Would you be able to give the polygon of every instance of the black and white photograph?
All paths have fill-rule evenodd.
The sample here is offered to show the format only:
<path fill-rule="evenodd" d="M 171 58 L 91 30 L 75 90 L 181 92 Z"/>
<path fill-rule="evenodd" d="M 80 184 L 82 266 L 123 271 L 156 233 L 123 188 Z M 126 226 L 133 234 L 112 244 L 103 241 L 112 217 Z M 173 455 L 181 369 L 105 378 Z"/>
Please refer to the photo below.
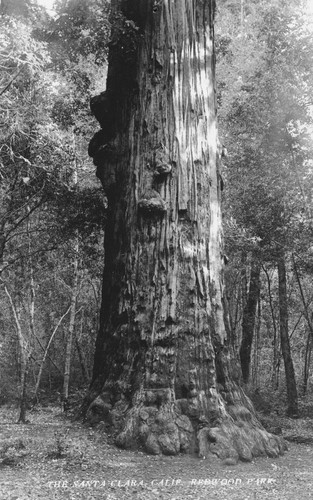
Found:
<path fill-rule="evenodd" d="M 0 500 L 313 500 L 313 0 L 0 0 Z"/>

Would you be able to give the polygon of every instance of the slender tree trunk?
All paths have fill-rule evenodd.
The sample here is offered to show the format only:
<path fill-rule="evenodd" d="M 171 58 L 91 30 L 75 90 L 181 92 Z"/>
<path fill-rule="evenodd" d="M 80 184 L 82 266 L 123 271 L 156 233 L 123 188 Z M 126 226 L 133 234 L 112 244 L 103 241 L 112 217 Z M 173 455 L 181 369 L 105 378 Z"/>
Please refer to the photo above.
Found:
<path fill-rule="evenodd" d="M 18 423 L 26 423 L 27 402 L 28 398 L 27 393 L 27 382 L 29 363 L 29 356 L 27 350 L 26 350 L 24 351 L 23 352 L 23 357 L 21 361 L 21 389 L 20 408 L 20 412 L 18 420 Z"/>
<path fill-rule="evenodd" d="M 305 395 L 307 391 L 308 382 L 310 373 L 311 353 L 312 353 L 312 336 L 311 332 L 309 332 L 307 338 L 305 354 L 304 368 L 303 375 L 303 382 L 302 391 L 303 395 Z"/>
<path fill-rule="evenodd" d="M 91 100 L 91 108 L 103 128 L 91 141 L 89 148 L 108 198 L 108 214 L 105 235 L 105 261 L 100 329 L 97 340 L 92 384 L 82 410 L 90 420 L 104 419 L 116 434 L 116 444 L 122 447 L 142 447 L 149 453 L 175 454 L 195 450 L 203 457 L 214 454 L 222 458 L 251 460 L 252 456 L 262 453 L 277 455 L 283 451 L 282 442 L 261 429 L 251 404 L 239 386 L 240 370 L 230 355 L 222 307 L 223 287 L 223 260 L 220 203 L 220 178 L 217 168 L 217 144 L 213 38 L 214 1 L 210 0 L 112 0 L 113 9 L 121 8 L 125 18 L 112 34 L 106 92 Z"/>
<path fill-rule="evenodd" d="M 299 289 L 302 302 L 303 305 L 304 315 L 306 319 L 311 337 L 311 338 L 313 342 L 313 327 L 312 316 L 309 310 L 309 306 L 310 300 L 308 303 L 305 297 L 300 277 L 295 259 L 294 255 L 292 255 L 293 264 L 294 272 Z"/>
<path fill-rule="evenodd" d="M 308 336 L 306 345 L 304 370 L 303 377 L 303 383 L 302 390 L 304 396 L 306 394 L 309 375 L 310 366 L 311 354 L 313 339 L 313 328 L 312 315 L 309 310 L 309 303 L 306 299 L 304 293 L 299 273 L 294 254 L 292 256 L 294 272 L 299 289 L 301 298 L 303 305 L 304 315 L 306 319 L 308 327 Z"/>
<path fill-rule="evenodd" d="M 77 334 L 75 332 L 75 343 L 81 367 L 83 378 L 85 383 L 90 382 L 90 377 L 89 372 L 82 349 L 80 343 L 80 339 L 79 339 Z M 82 312 L 81 323 L 81 335 L 82 337 L 83 329 L 83 323 L 84 311 Z"/>
<path fill-rule="evenodd" d="M 240 350 L 240 357 L 243 379 L 244 383 L 248 383 L 250 374 L 251 352 L 254 333 L 257 306 L 260 293 L 260 274 L 261 266 L 260 261 L 256 260 L 252 262 L 250 276 L 249 290 L 247 300 L 243 309 L 242 328 L 242 338 Z"/>
<path fill-rule="evenodd" d="M 259 377 L 260 355 L 260 342 L 261 320 L 262 315 L 261 310 L 261 303 L 260 296 L 258 300 L 257 311 L 257 320 L 255 330 L 254 356 L 253 371 L 252 383 L 254 389 L 258 388 L 259 381 Z"/>
<path fill-rule="evenodd" d="M 244 308 L 247 302 L 248 296 L 248 285 L 247 272 L 248 264 L 247 259 L 247 255 L 245 251 L 243 251 L 241 257 L 241 292 L 242 308 Z"/>
<path fill-rule="evenodd" d="M 27 399 L 27 380 L 28 366 L 29 360 L 31 353 L 30 349 L 29 340 L 24 337 L 18 311 L 14 303 L 12 296 L 9 291 L 5 283 L 4 289 L 9 301 L 12 313 L 14 318 L 18 341 L 19 347 L 20 373 L 20 412 L 18 420 L 19 423 L 26 423 Z"/>
<path fill-rule="evenodd" d="M 45 363 L 46 359 L 47 358 L 50 346 L 59 327 L 61 323 L 64 318 L 68 313 L 70 310 L 71 305 L 66 311 L 60 318 L 50 337 L 46 347 L 44 351 L 43 357 L 41 362 L 40 365 L 39 371 L 37 376 L 34 394 L 34 399 L 38 398 L 37 397 L 38 392 Z"/>
<path fill-rule="evenodd" d="M 35 289 L 34 272 L 33 263 L 31 255 L 32 251 L 31 245 L 30 224 L 31 224 L 29 215 L 27 219 L 26 223 L 28 243 L 28 257 L 29 279 L 29 336 L 30 340 L 35 338 L 35 296 L 36 298 Z M 30 208 L 27 205 L 27 211 L 30 215 Z"/>
<path fill-rule="evenodd" d="M 287 389 L 287 395 L 288 403 L 287 414 L 294 417 L 298 417 L 298 399 L 296 382 L 294 368 L 291 353 L 288 328 L 288 306 L 287 293 L 286 274 L 285 257 L 283 253 L 280 253 L 277 264 L 278 268 L 279 292 L 280 331 L 281 345 L 285 368 L 286 383 Z"/>
<path fill-rule="evenodd" d="M 3 259 L 5 248 L 6 243 L 5 226 L 5 222 L 1 222 L 0 225 L 0 265 L 4 264 L 3 263 Z M 1 269 L 0 271 L 1 273 Z"/>
<path fill-rule="evenodd" d="M 70 374 L 72 358 L 72 348 L 74 331 L 75 327 L 76 307 L 78 291 L 78 273 L 79 275 L 78 267 L 79 245 L 78 234 L 76 233 L 73 245 L 73 282 L 71 294 L 70 314 L 69 327 L 67 333 L 65 351 L 65 358 L 64 373 L 62 397 L 62 405 L 63 411 L 66 411 L 68 407 L 69 387 L 70 381 Z M 78 181 L 78 174 L 76 156 L 76 154 L 71 174 L 71 182 L 73 186 L 76 186 Z M 76 153 L 76 140 L 74 131 L 74 127 L 72 130 L 73 149 Z"/>
<path fill-rule="evenodd" d="M 29 280 L 29 302 L 28 306 L 29 312 L 29 332 L 28 337 L 30 345 L 33 344 L 35 337 L 35 300 L 36 296 L 35 289 L 34 270 L 32 257 L 31 256 L 32 252 L 31 243 L 31 232 L 30 208 L 31 207 L 27 206 L 27 210 L 28 216 L 26 223 L 26 228 L 28 243 L 28 258 Z M 29 363 L 31 355 L 31 350 L 29 350 L 29 354 L 26 350 L 26 358 L 23 362 L 25 365 L 23 369 L 24 372 L 22 384 L 22 397 L 21 410 L 20 414 L 19 421 L 25 423 L 26 419 L 27 401 L 27 382 L 29 367 Z"/>
<path fill-rule="evenodd" d="M 272 320 L 273 332 L 273 352 L 272 375 L 272 386 L 277 390 L 279 383 L 279 372 L 280 360 L 279 337 L 277 331 L 275 313 L 272 294 L 271 285 L 271 279 L 267 269 L 264 265 L 263 268 L 266 276 L 268 287 L 268 292 L 269 302 Z"/>
<path fill-rule="evenodd" d="M 241 36 L 243 36 L 244 30 L 244 0 L 240 0 L 240 24 Z"/>
<path fill-rule="evenodd" d="M 72 349 L 73 339 L 75 324 L 76 310 L 76 306 L 78 290 L 78 249 L 78 239 L 75 244 L 75 251 L 73 277 L 73 282 L 71 298 L 70 311 L 69 327 L 68 328 L 66 340 L 65 353 L 64 377 L 63 381 L 62 404 L 63 410 L 66 411 L 68 404 L 69 391 L 70 373 L 72 357 Z"/>

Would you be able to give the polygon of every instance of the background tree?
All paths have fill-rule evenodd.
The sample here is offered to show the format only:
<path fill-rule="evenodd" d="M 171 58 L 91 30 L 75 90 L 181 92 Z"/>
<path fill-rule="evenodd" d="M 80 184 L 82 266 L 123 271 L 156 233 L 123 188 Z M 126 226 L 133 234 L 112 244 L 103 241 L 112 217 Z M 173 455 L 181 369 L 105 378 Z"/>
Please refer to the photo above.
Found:
<path fill-rule="evenodd" d="M 301 239 L 303 249 L 308 247 L 307 231 L 310 224 L 310 200 L 305 187 L 311 184 L 311 160 L 310 139 L 312 120 L 308 90 L 312 80 L 311 64 L 312 50 L 309 26 L 305 21 L 306 3 L 284 5 L 282 1 L 269 2 L 244 2 L 243 9 L 233 2 L 221 2 L 217 36 L 219 87 L 218 95 L 221 130 L 230 154 L 226 160 L 223 175 L 226 185 L 224 204 L 227 252 L 231 263 L 234 252 L 239 252 L 234 264 L 240 262 L 241 273 L 236 272 L 238 286 L 244 289 L 239 306 L 241 313 L 231 307 L 231 314 L 241 317 L 242 333 L 237 330 L 237 343 L 241 343 L 241 362 L 244 379 L 248 383 L 253 341 L 256 309 L 250 306 L 257 303 L 252 300 L 255 269 L 261 269 L 260 285 L 262 298 L 264 288 L 269 279 L 268 268 L 277 270 L 272 274 L 273 286 L 279 296 L 280 308 L 273 309 L 273 296 L 268 297 L 274 340 L 274 367 L 281 357 L 277 355 L 277 326 L 275 316 L 280 311 L 280 328 L 288 392 L 288 413 L 297 414 L 297 392 L 286 318 L 291 306 L 290 299 L 287 294 L 288 286 L 278 286 L 278 282 L 283 283 L 282 270 L 286 269 L 287 282 L 293 279 L 289 269 L 290 257 Z M 297 320 L 292 320 L 292 328 L 302 326 Z M 246 283 L 240 279 L 244 276 L 250 276 Z M 226 275 L 230 277 L 234 270 L 233 266 Z M 239 34 L 237 29 L 238 23 L 242 26 Z M 267 272 L 262 277 L 262 268 Z M 238 306 L 238 297 L 233 304 Z"/>
<path fill-rule="evenodd" d="M 42 10 L 33 5 L 30 11 L 26 9 L 22 16 L 14 9 L 2 13 L 0 20 L 2 40 L 0 58 L 3 69 L 1 87 L 1 123 L 0 136 L 1 158 L 0 170 L 1 178 L 0 220 L 1 236 L 1 279 L 0 298 L 5 305 L 1 319 L 1 342 L 4 348 L 1 366 L 4 379 L 10 381 L 1 388 L 1 402 L 15 397 L 17 383 L 23 387 L 22 378 L 16 380 L 13 367 L 18 374 L 23 374 L 22 354 L 28 352 L 28 374 L 29 398 L 35 393 L 37 399 L 46 394 L 54 394 L 62 388 L 64 348 L 66 344 L 66 329 L 73 329 L 74 349 L 71 364 L 77 387 L 87 382 L 92 363 L 93 339 L 98 319 L 97 298 L 101 269 L 99 262 L 102 254 L 103 222 L 105 211 L 105 199 L 93 175 L 94 168 L 87 155 L 87 127 L 82 126 L 89 114 L 89 99 L 82 96 L 86 89 L 93 91 L 92 74 L 99 76 L 97 66 L 78 52 L 75 61 L 72 49 L 71 77 L 60 71 L 61 49 L 56 51 L 54 42 L 48 43 L 40 33 L 45 32 L 52 22 Z M 65 315 L 69 304 L 75 270 L 71 262 L 79 257 L 80 266 L 75 315 Z M 88 83 L 82 70 L 84 57 L 91 74 Z M 24 343 L 11 342 L 14 331 L 18 334 L 15 339 L 25 339 Z M 79 241 L 79 256 L 73 250 L 73 241 Z M 27 346 L 26 351 L 20 348 L 17 358 L 15 354 L 17 346 Z M 74 170 L 77 177 L 75 187 L 72 182 Z M 67 58 L 63 39 L 63 60 Z M 22 397 L 23 409 L 28 403 Z M 83 341 L 85 356 L 81 353 Z"/>

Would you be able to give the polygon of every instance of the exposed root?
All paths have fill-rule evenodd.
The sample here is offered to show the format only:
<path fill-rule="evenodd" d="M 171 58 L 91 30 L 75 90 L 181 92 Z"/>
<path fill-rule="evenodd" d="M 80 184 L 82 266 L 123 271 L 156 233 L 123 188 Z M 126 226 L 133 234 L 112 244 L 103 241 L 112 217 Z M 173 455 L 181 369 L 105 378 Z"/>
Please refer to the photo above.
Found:
<path fill-rule="evenodd" d="M 89 421 L 105 421 L 108 427 L 115 430 L 115 442 L 119 447 L 131 449 L 141 448 L 150 454 L 176 455 L 180 453 L 198 453 L 199 458 L 205 458 L 214 455 L 225 462 L 236 463 L 240 460 L 250 462 L 254 457 L 261 456 L 277 457 L 283 454 L 288 447 L 283 439 L 269 433 L 265 430 L 252 412 L 243 406 L 233 405 L 227 407 L 227 415 L 217 421 L 212 427 L 204 417 L 196 420 L 180 412 L 175 405 L 169 402 L 159 407 L 140 404 L 128 410 L 126 402 L 121 402 L 113 407 L 100 396 L 92 404 L 89 409 Z"/>

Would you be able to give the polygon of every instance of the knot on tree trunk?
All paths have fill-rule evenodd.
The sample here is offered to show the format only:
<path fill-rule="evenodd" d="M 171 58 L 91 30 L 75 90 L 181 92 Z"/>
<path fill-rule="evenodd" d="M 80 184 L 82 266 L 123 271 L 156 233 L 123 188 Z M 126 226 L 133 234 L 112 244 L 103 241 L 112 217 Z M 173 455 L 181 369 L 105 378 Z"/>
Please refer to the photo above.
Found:
<path fill-rule="evenodd" d="M 116 185 L 116 181 L 115 170 L 114 165 L 110 164 L 107 165 L 99 164 L 97 168 L 96 174 L 100 181 L 101 181 L 104 191 L 108 194 L 111 188 L 115 186 Z"/>
<path fill-rule="evenodd" d="M 102 131 L 101 130 L 102 138 L 102 143 L 108 142 L 115 137 L 116 133 L 115 118 L 115 99 L 113 93 L 107 90 L 94 97 L 90 99 L 90 108 L 92 113 L 100 124 Z"/>
<path fill-rule="evenodd" d="M 157 215 L 163 215 L 167 210 L 166 204 L 157 191 L 152 190 L 145 193 L 143 197 L 139 200 L 138 205 L 138 209 L 141 214 L 146 216 Z"/>
<path fill-rule="evenodd" d="M 160 176 L 169 174 L 172 170 L 172 166 L 169 158 L 169 154 L 167 150 L 163 147 L 159 147 L 155 152 L 154 157 L 154 166 L 156 174 Z"/>
<path fill-rule="evenodd" d="M 94 163 L 97 167 L 106 165 L 109 163 L 115 163 L 117 159 L 117 153 L 116 149 L 113 145 L 109 144 L 103 144 L 105 145 L 101 145 L 95 153 L 93 159 Z"/>
<path fill-rule="evenodd" d="M 101 147 L 106 144 L 106 140 L 107 138 L 105 133 L 102 129 L 98 131 L 97 131 L 90 141 L 89 143 L 88 150 L 88 155 L 93 158 Z"/>
<path fill-rule="evenodd" d="M 97 169 L 96 175 L 100 180 L 102 184 L 105 191 L 109 191 L 112 186 L 115 185 L 116 181 L 115 173 L 117 160 L 118 160 L 118 154 L 115 146 L 109 143 L 105 143 L 106 138 L 106 134 L 103 130 L 99 130 L 94 136 L 90 142 L 88 150 L 89 156 L 93 157 L 93 162 Z"/>

